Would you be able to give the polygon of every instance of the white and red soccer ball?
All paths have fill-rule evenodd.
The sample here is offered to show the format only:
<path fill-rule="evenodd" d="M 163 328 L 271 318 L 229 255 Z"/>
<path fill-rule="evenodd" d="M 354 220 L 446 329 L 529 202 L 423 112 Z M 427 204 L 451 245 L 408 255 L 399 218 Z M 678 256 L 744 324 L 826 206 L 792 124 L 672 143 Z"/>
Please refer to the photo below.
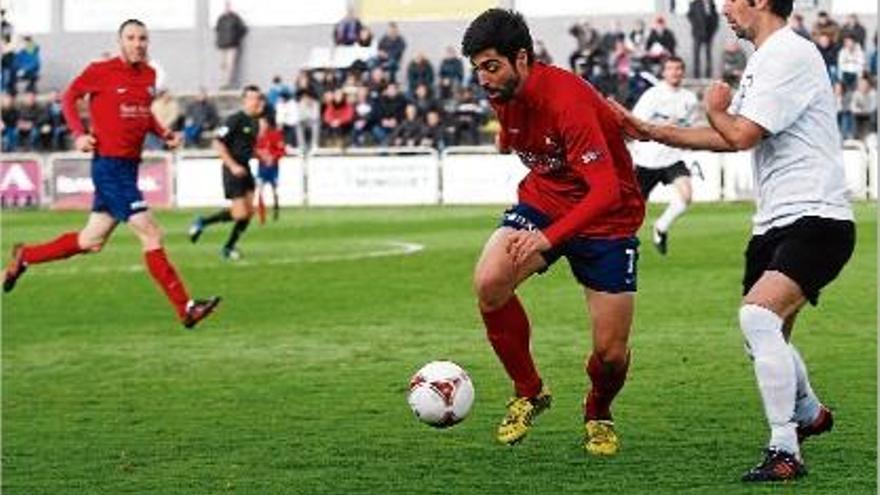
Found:
<path fill-rule="evenodd" d="M 420 421 L 437 428 L 446 428 L 454 425 L 466 418 L 472 406 L 475 393 L 473 384 L 467 372 L 458 365 L 450 361 L 434 361 L 427 364 L 414 374 L 410 381 L 408 396 L 408 402 L 412 410 Z"/>

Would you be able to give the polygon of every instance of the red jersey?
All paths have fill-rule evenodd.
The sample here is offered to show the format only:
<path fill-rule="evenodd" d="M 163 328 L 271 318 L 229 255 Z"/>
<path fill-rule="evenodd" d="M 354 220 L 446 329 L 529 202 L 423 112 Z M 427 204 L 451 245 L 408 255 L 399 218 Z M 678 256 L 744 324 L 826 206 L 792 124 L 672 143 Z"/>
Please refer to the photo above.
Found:
<path fill-rule="evenodd" d="M 268 129 L 258 135 L 255 148 L 256 154 L 262 164 L 276 165 L 281 158 L 285 155 L 285 145 L 282 132 L 277 129 Z M 271 160 L 267 159 L 271 156 Z"/>
<path fill-rule="evenodd" d="M 515 152 L 530 171 L 518 186 L 519 201 L 533 206 L 548 216 L 552 223 L 542 232 L 554 247 L 574 236 L 601 238 L 618 238 L 634 235 L 642 223 L 646 209 L 635 178 L 633 164 L 619 127 L 619 120 L 603 97 L 586 82 L 573 74 L 535 61 L 520 93 L 506 103 L 491 103 L 501 123 L 500 146 Z"/>
<path fill-rule="evenodd" d="M 63 115 L 75 137 L 86 133 L 76 107 L 76 101 L 88 95 L 92 130 L 97 142 L 96 153 L 101 156 L 140 160 L 143 143 L 147 132 L 152 132 L 164 138 L 170 134 L 156 120 L 151 111 L 156 76 L 154 69 L 145 63 L 130 64 L 118 57 L 108 60 L 91 63 L 70 85 L 64 93 L 62 100 Z"/>

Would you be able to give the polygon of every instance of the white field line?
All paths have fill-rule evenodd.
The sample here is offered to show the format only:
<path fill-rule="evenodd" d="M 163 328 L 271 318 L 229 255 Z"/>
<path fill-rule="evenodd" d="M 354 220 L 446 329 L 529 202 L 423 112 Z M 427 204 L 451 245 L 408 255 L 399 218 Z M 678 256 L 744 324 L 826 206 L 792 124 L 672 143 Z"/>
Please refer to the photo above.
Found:
<path fill-rule="evenodd" d="M 398 241 L 384 241 L 378 243 L 375 249 L 346 253 L 304 256 L 276 257 L 259 260 L 242 259 L 238 261 L 222 261 L 217 254 L 217 260 L 211 263 L 197 263 L 184 265 L 189 268 L 240 267 L 273 266 L 306 263 L 321 263 L 398 256 L 408 256 L 419 252 L 425 249 L 424 244 Z M 49 275 L 66 275 L 86 273 L 103 273 L 122 272 L 129 273 L 142 272 L 145 268 L 143 264 L 133 264 L 118 266 L 99 266 L 79 267 L 75 266 L 36 268 L 37 273 Z M 36 267 L 30 267 L 31 271 Z"/>

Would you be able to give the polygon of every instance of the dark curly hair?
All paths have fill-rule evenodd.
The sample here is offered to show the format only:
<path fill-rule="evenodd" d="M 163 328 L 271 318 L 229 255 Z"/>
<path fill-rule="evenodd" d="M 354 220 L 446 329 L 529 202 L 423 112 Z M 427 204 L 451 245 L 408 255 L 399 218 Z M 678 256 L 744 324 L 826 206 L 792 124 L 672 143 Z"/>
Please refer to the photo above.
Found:
<path fill-rule="evenodd" d="M 522 15 L 512 10 L 493 8 L 484 12 L 471 22 L 464 35 L 462 42 L 462 53 L 469 58 L 487 49 L 494 49 L 500 54 L 504 56 L 513 64 L 520 49 L 525 49 L 528 55 L 528 64 L 532 63 L 534 59 L 533 41 L 526 23 Z"/>

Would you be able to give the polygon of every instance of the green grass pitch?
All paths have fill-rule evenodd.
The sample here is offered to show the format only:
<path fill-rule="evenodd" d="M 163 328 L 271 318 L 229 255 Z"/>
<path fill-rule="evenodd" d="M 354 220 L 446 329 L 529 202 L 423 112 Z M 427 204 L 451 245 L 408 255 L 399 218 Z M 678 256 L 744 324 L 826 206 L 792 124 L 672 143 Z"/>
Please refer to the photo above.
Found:
<path fill-rule="evenodd" d="M 590 345 L 582 293 L 562 261 L 547 274 L 528 281 L 520 292 L 533 324 L 533 348 L 539 368 L 555 394 L 555 404 L 521 445 L 511 448 L 495 444 L 493 433 L 511 389 L 485 338 L 471 291 L 471 271 L 481 246 L 497 222 L 500 207 L 452 207 L 284 210 L 280 222 L 252 226 L 240 243 L 246 259 L 237 265 L 221 261 L 218 254 L 230 225 L 209 229 L 196 246 L 184 234 L 194 211 L 158 211 L 166 230 L 169 253 L 194 295 L 222 294 L 225 299 L 218 313 L 194 331 L 186 331 L 173 319 L 171 308 L 144 272 L 137 239 L 123 226 L 101 254 L 31 268 L 14 292 L 2 298 L 2 490 L 4 494 L 479 494 L 642 493 L 659 494 L 778 493 L 780 487 L 750 487 L 736 481 L 743 471 L 758 461 L 768 434 L 750 364 L 744 354 L 736 319 L 743 257 L 753 206 L 745 204 L 697 205 L 673 228 L 669 256 L 662 259 L 648 242 L 642 245 L 631 375 L 614 408 L 622 443 L 622 453 L 611 459 L 589 458 L 581 449 L 580 405 L 585 384 L 583 359 Z M 797 494 L 875 494 L 877 475 L 877 204 L 857 204 L 858 246 L 843 274 L 823 294 L 820 306 L 803 311 L 794 339 L 808 363 L 815 389 L 836 412 L 835 432 L 810 441 L 803 449 L 810 475 L 796 485 Z M 404 398 L 409 376 L 427 360 L 453 359 L 471 372 L 477 396 L 470 418 L 450 430 L 436 431 L 415 421 Z M 82 226 L 84 213 L 4 212 L 2 224 L 4 258 L 14 240 L 41 241 Z M 659 214 L 660 206 L 651 206 L 649 222 Z M 416 243 L 425 249 L 402 255 Z"/>

